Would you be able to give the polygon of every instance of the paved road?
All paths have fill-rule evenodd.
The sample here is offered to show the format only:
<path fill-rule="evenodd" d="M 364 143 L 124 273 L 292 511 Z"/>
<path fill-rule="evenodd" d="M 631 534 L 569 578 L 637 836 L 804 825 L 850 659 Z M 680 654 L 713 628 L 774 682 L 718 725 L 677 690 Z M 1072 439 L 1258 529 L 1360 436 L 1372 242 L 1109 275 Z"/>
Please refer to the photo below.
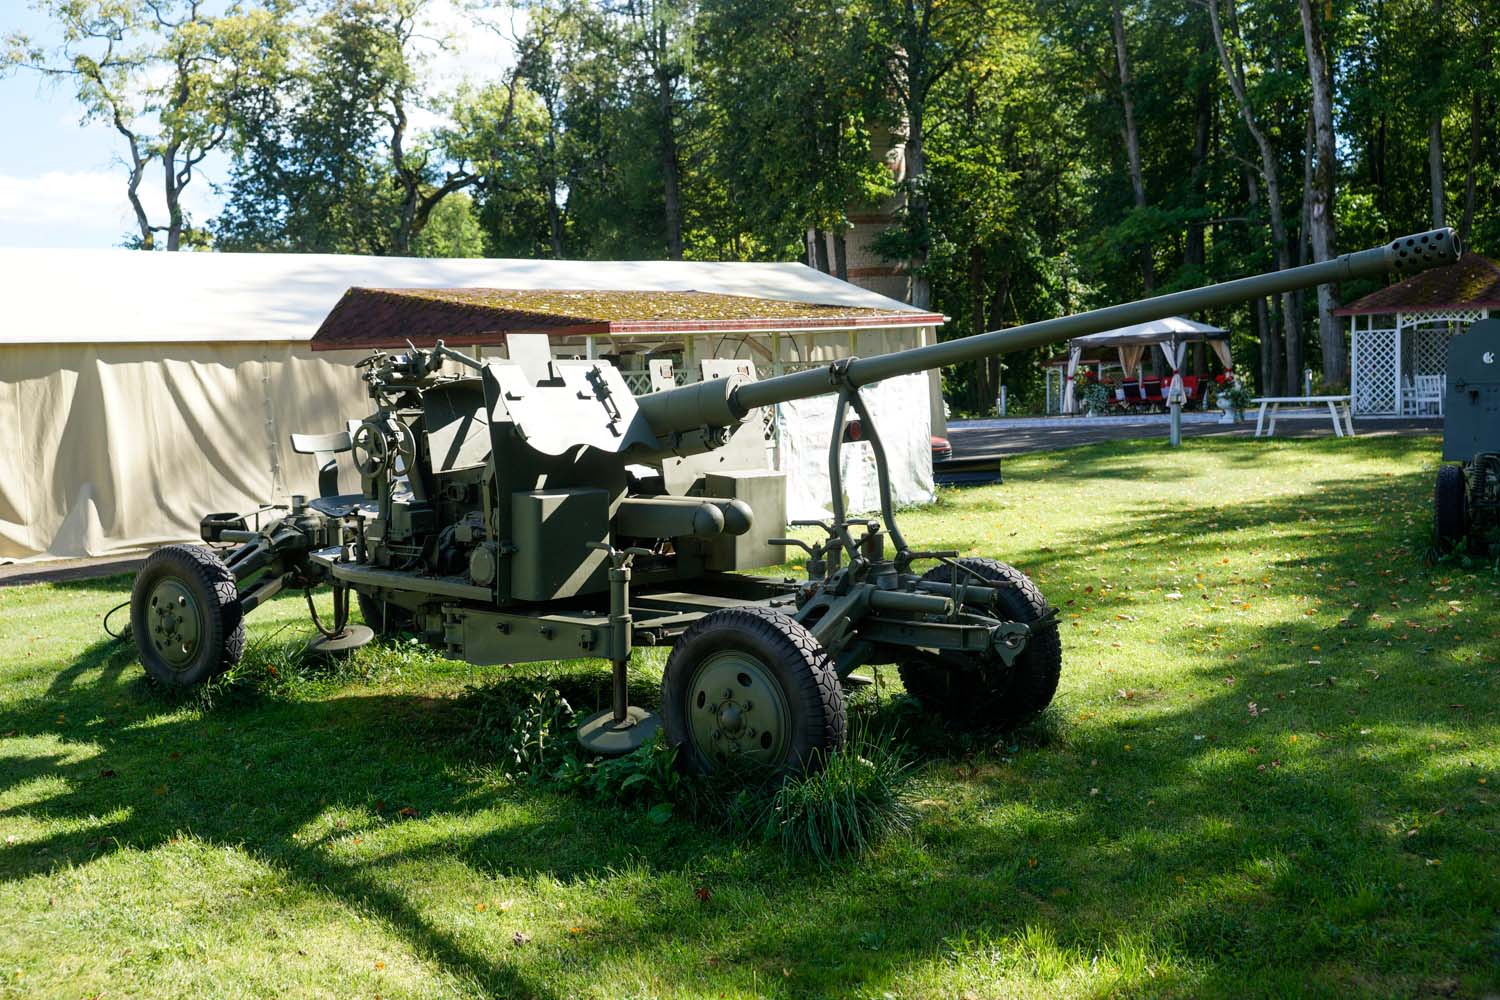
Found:
<path fill-rule="evenodd" d="M 1169 431 L 1167 423 L 1128 422 L 1101 424 L 1077 423 L 1059 418 L 1053 426 L 1002 426 L 999 421 L 956 421 L 949 424 L 949 438 L 953 446 L 955 460 L 994 456 L 1004 457 L 1105 441 L 1160 438 L 1165 441 Z M 1441 434 L 1441 420 L 1414 418 L 1356 421 L 1358 436 Z M 1320 418 L 1280 417 L 1277 427 L 1277 438 L 1331 437 L 1331 423 L 1326 415 Z M 1211 423 L 1188 422 L 1183 425 L 1183 437 L 1235 436 L 1253 437 L 1254 419 L 1228 426 Z"/>

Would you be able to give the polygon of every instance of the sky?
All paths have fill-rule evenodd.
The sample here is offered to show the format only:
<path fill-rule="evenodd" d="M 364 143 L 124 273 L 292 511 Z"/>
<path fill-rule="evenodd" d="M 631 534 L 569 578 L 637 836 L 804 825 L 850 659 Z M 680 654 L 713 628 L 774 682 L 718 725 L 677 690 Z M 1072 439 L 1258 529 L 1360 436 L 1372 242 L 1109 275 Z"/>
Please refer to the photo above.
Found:
<path fill-rule="evenodd" d="M 50 82 L 25 69 L 0 77 L 0 116 L 6 141 L 0 144 L 0 247 L 118 247 L 134 230 L 134 217 L 126 198 L 125 141 L 106 123 L 85 124 L 70 81 Z M 425 46 L 437 89 L 452 89 L 463 77 L 494 78 L 510 63 L 510 46 L 497 33 L 475 27 L 461 9 L 462 0 L 432 0 L 426 37 L 450 39 L 444 47 L 431 40 Z M 228 182 L 228 159 L 216 154 L 201 164 L 182 199 L 195 223 L 207 222 L 222 204 L 212 184 Z M 0 0 L 0 37 L 21 31 L 41 45 L 55 44 L 58 34 L 45 18 L 32 10 L 28 0 Z M 143 198 L 154 223 L 165 219 L 161 171 L 154 167 L 142 184 Z"/>

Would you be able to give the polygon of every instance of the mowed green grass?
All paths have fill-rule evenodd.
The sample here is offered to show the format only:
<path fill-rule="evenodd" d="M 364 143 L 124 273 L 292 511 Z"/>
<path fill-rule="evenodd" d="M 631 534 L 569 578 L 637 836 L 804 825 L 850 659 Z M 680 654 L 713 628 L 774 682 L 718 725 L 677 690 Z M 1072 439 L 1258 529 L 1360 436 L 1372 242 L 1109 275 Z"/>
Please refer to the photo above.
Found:
<path fill-rule="evenodd" d="M 1500 578 L 1493 568 L 1423 563 L 1435 440 L 1362 438 L 1352 441 L 1193 441 L 1175 453 L 1154 442 L 1095 446 L 1006 461 L 1004 486 L 955 492 L 901 520 L 911 540 L 1009 559 L 1032 573 L 1062 613 L 1066 667 L 1053 709 L 1029 730 L 1001 740 L 919 737 L 920 821 L 862 858 L 825 868 L 686 820 L 664 824 L 524 782 L 507 782 L 465 733 L 485 670 L 390 645 L 327 675 L 261 673 L 207 703 L 154 692 L 127 647 L 104 640 L 98 619 L 127 593 L 128 579 L 0 591 L 0 997 L 625 997 L 1484 996 L 1500 990 Z M 293 594 L 256 613 L 251 630 L 262 651 L 307 638 L 302 597 Z M 603 698 L 608 673 L 598 662 L 545 670 Z M 643 700 L 660 676 L 661 650 L 638 654 L 635 683 Z M 903 718 L 895 671 L 885 671 L 888 718 Z"/>

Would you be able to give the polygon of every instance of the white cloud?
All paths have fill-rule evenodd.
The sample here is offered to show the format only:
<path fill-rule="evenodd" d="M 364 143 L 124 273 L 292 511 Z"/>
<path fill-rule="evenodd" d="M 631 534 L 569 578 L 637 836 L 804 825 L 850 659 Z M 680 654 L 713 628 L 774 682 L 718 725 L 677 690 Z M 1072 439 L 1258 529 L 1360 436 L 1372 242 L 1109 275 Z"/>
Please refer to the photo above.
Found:
<path fill-rule="evenodd" d="M 115 169 L 51 170 L 32 176 L 0 175 L 0 225 L 30 225 L 96 227 L 103 225 L 123 231 L 134 229 L 134 214 L 129 204 L 126 191 L 127 173 L 121 165 Z M 195 223 L 202 224 L 219 207 L 205 178 L 199 176 L 183 193 L 183 206 Z M 142 181 L 140 195 L 148 216 L 156 224 L 165 224 L 165 202 L 159 165 L 153 164 Z"/>
<path fill-rule="evenodd" d="M 72 171 L 53 170 L 29 177 L 0 174 L 0 221 L 9 224 L 93 225 L 105 218 L 129 213 L 125 196 L 125 180 L 121 173 L 100 170 Z"/>

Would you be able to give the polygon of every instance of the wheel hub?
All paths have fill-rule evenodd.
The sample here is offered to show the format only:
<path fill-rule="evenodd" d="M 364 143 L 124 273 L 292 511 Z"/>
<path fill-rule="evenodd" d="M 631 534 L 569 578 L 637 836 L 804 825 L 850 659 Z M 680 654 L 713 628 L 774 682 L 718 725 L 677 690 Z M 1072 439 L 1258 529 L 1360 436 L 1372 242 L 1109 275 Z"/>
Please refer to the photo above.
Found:
<path fill-rule="evenodd" d="M 698 668 L 689 686 L 690 731 L 697 750 L 711 761 L 722 765 L 732 759 L 746 760 L 773 766 L 781 764 L 785 757 L 788 739 L 791 734 L 791 718 L 785 694 L 769 667 L 751 654 L 741 651 L 727 651 L 710 656 Z"/>
<path fill-rule="evenodd" d="M 148 622 L 150 626 L 150 640 L 157 652 L 175 669 L 182 669 L 188 666 L 198 653 L 204 630 L 204 615 L 196 597 L 186 583 L 174 578 L 166 578 L 157 583 L 149 598 Z"/>

